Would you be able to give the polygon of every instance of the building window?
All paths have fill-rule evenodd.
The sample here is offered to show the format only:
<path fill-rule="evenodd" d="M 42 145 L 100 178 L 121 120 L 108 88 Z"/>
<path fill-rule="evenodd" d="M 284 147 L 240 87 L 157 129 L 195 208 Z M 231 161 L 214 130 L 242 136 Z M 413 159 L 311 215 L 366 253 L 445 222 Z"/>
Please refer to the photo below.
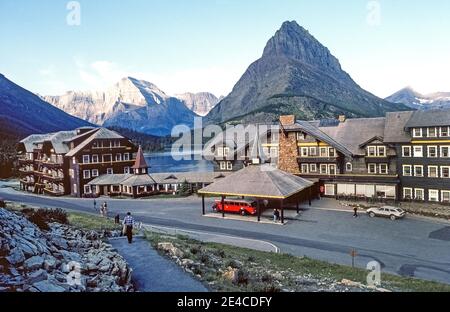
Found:
<path fill-rule="evenodd" d="M 368 150 L 368 156 L 371 157 L 375 157 L 376 155 L 376 147 L 374 146 L 369 146 L 367 150 Z"/>
<path fill-rule="evenodd" d="M 405 157 L 410 157 L 412 156 L 411 149 L 412 151 L 412 147 L 410 146 L 403 146 L 402 149 L 402 156 Z"/>
<path fill-rule="evenodd" d="M 450 178 L 450 166 L 441 166 L 441 178 Z"/>
<path fill-rule="evenodd" d="M 84 155 L 83 154 L 82 159 L 83 164 L 87 164 L 90 163 L 90 156 L 88 155 Z"/>
<path fill-rule="evenodd" d="M 336 175 L 336 165 L 332 164 L 330 165 L 329 166 L 328 171 L 330 175 Z"/>
<path fill-rule="evenodd" d="M 438 170 L 438 166 L 428 166 L 428 177 L 433 178 L 438 178 L 439 176 Z"/>
<path fill-rule="evenodd" d="M 325 164 L 321 164 L 320 167 L 320 174 L 325 174 L 329 173 L 327 171 L 327 165 Z"/>
<path fill-rule="evenodd" d="M 388 164 L 380 164 L 379 167 L 379 173 L 382 174 L 388 174 Z"/>
<path fill-rule="evenodd" d="M 368 173 L 371 174 L 376 174 L 377 172 L 376 167 L 378 166 L 375 164 L 368 164 Z"/>
<path fill-rule="evenodd" d="M 309 173 L 309 165 L 307 164 L 302 164 L 301 167 L 301 171 L 304 175 L 305 174 Z"/>
<path fill-rule="evenodd" d="M 440 156 L 443 158 L 450 158 L 450 146 L 441 146 L 441 151 Z"/>
<path fill-rule="evenodd" d="M 306 134 L 301 132 L 297 132 L 296 135 L 298 141 L 302 141 L 306 140 Z"/>
<path fill-rule="evenodd" d="M 425 176 L 423 174 L 423 166 L 421 165 L 417 165 L 415 166 L 414 167 L 414 176 L 417 177 L 421 177 Z"/>
<path fill-rule="evenodd" d="M 378 156 L 381 157 L 385 157 L 386 155 L 386 147 L 384 146 L 378 146 Z"/>
<path fill-rule="evenodd" d="M 406 199 L 412 199 L 413 197 L 413 189 L 411 188 L 403 188 L 403 198 Z"/>
<path fill-rule="evenodd" d="M 99 156 L 97 155 L 92 155 L 92 163 L 98 163 L 99 161 Z"/>
<path fill-rule="evenodd" d="M 130 156 L 129 153 L 124 153 L 123 156 L 123 160 L 125 161 L 129 161 L 130 160 Z"/>
<path fill-rule="evenodd" d="M 334 148 L 330 148 L 329 151 L 329 157 L 335 158 L 334 157 L 336 156 L 335 149 Z"/>
<path fill-rule="evenodd" d="M 97 169 L 93 169 L 92 172 L 92 177 L 98 177 L 99 175 L 99 170 Z"/>
<path fill-rule="evenodd" d="M 429 138 L 436 138 L 438 134 L 437 128 L 436 127 L 432 127 L 427 129 L 428 133 L 427 133 Z"/>
<path fill-rule="evenodd" d="M 120 154 L 116 154 L 115 159 L 117 162 L 123 161 L 122 160 L 122 155 Z"/>
<path fill-rule="evenodd" d="M 130 172 L 130 167 L 124 167 L 124 174 L 129 174 Z"/>
<path fill-rule="evenodd" d="M 78 190 L 77 192 L 77 184 L 73 184 L 73 190 L 74 194 L 77 194 Z"/>
<path fill-rule="evenodd" d="M 301 156 L 304 157 L 308 157 L 308 153 L 309 149 L 306 147 L 302 147 L 301 150 Z"/>
<path fill-rule="evenodd" d="M 423 157 L 423 147 L 421 146 L 415 146 L 414 149 L 414 157 L 419 158 L 419 157 Z"/>
<path fill-rule="evenodd" d="M 317 165 L 315 164 L 310 164 L 310 172 L 312 173 L 316 173 L 317 171 Z"/>
<path fill-rule="evenodd" d="M 352 172 L 352 163 L 348 162 L 346 165 L 346 171 L 348 172 Z"/>
<path fill-rule="evenodd" d="M 220 163 L 219 161 L 220 169 L 221 170 L 226 170 L 226 162 L 222 161 Z"/>
<path fill-rule="evenodd" d="M 324 147 L 320 148 L 320 157 L 328 157 L 328 148 L 322 148 Z"/>
<path fill-rule="evenodd" d="M 228 171 L 232 171 L 233 170 L 233 166 L 232 162 L 228 161 L 227 164 L 227 169 Z"/>
<path fill-rule="evenodd" d="M 444 202 L 449 203 L 450 201 L 450 191 L 441 191 L 441 201 Z"/>
<path fill-rule="evenodd" d="M 436 146 L 428 146 L 427 149 L 427 156 L 430 158 L 437 158 L 438 156 L 438 147 Z"/>
<path fill-rule="evenodd" d="M 414 199 L 417 200 L 423 201 L 424 199 L 424 189 L 415 189 L 414 191 L 415 195 Z"/>
<path fill-rule="evenodd" d="M 439 202 L 439 191 L 437 190 L 429 190 L 428 199 L 429 201 L 434 202 Z"/>
<path fill-rule="evenodd" d="M 224 157 L 228 157 L 230 152 L 230 148 L 228 147 L 224 147 L 223 149 L 223 153 Z"/>
<path fill-rule="evenodd" d="M 84 188 L 84 193 L 86 194 L 90 194 L 91 193 L 91 189 L 90 185 L 85 185 Z"/>
<path fill-rule="evenodd" d="M 419 138 L 423 137 L 422 128 L 414 128 L 413 131 L 413 137 L 415 138 Z"/>
<path fill-rule="evenodd" d="M 114 170 L 113 172 L 113 168 L 107 168 L 107 174 L 113 174 Z"/>
<path fill-rule="evenodd" d="M 112 162 L 112 154 L 106 154 L 101 157 L 103 157 L 103 161 L 104 163 L 108 162 Z"/>
<path fill-rule="evenodd" d="M 325 184 L 325 196 L 335 196 L 335 185 L 333 184 Z"/>
<path fill-rule="evenodd" d="M 450 132 L 450 127 L 441 127 L 440 130 L 440 136 L 443 137 L 448 137 Z"/>
<path fill-rule="evenodd" d="M 83 170 L 83 178 L 86 179 L 90 179 L 91 175 L 89 174 L 91 174 L 90 170 Z"/>
<path fill-rule="evenodd" d="M 309 151 L 309 155 L 313 157 L 317 156 L 317 148 L 315 147 L 310 147 Z"/>
<path fill-rule="evenodd" d="M 73 169 L 69 169 L 69 175 L 73 180 L 74 178 L 74 170 Z"/>
<path fill-rule="evenodd" d="M 410 165 L 403 165 L 403 176 L 412 176 L 412 166 Z"/>

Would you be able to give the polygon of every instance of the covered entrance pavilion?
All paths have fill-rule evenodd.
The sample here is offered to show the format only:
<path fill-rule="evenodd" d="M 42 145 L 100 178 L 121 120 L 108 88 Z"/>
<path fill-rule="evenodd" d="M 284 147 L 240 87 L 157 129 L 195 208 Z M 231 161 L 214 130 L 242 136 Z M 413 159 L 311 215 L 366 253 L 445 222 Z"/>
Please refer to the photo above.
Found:
<path fill-rule="evenodd" d="M 297 211 L 299 213 L 299 204 L 303 201 L 308 201 L 311 206 L 313 182 L 308 180 L 277 169 L 269 165 L 251 165 L 208 186 L 200 190 L 199 193 L 202 197 L 202 214 L 206 215 L 205 198 L 206 195 L 220 197 L 222 202 L 222 208 L 225 204 L 226 197 L 250 198 L 255 200 L 257 204 L 257 213 L 258 221 L 261 221 L 261 212 L 262 206 L 261 201 L 269 201 L 275 203 L 275 207 L 279 209 L 281 213 L 281 222 L 285 223 L 284 212 L 285 203 L 295 203 Z M 222 209 L 222 217 L 225 217 L 225 209 Z"/>

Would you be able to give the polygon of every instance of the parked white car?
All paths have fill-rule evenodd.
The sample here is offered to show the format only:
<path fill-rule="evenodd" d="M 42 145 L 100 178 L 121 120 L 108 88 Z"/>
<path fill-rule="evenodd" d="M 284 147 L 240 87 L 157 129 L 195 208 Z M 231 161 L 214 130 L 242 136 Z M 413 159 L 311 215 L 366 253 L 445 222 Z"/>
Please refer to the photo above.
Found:
<path fill-rule="evenodd" d="M 403 210 L 399 208 L 388 206 L 384 206 L 386 207 L 377 208 L 379 207 L 367 209 L 367 213 L 368 213 L 370 217 L 374 218 L 375 217 L 385 217 L 389 218 L 394 221 L 394 220 L 404 218 L 406 214 L 407 213 Z"/>

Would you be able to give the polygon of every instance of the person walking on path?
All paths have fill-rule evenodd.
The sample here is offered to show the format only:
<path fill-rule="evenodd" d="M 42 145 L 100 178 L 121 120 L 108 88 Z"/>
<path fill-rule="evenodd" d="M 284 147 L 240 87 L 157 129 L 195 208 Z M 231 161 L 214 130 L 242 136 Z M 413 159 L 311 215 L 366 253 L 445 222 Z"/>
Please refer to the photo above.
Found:
<path fill-rule="evenodd" d="M 97 208 L 96 207 L 97 203 L 95 198 L 93 202 L 94 207 L 94 211 L 98 211 L 96 210 Z"/>
<path fill-rule="evenodd" d="M 103 205 L 103 217 L 107 217 L 107 211 L 108 213 L 107 206 L 107 202 L 105 201 Z"/>
<path fill-rule="evenodd" d="M 99 212 L 100 210 L 100 216 L 103 217 L 104 215 L 104 204 L 105 203 L 101 204 L 100 208 Z"/>
<path fill-rule="evenodd" d="M 130 244 L 132 243 L 133 233 L 133 227 L 135 222 L 130 212 L 128 212 L 126 217 L 125 217 L 123 222 L 124 230 L 125 233 L 128 239 L 128 243 Z"/>
<path fill-rule="evenodd" d="M 356 218 L 358 217 L 358 208 L 356 205 L 354 208 L 354 213 L 353 217 Z"/>

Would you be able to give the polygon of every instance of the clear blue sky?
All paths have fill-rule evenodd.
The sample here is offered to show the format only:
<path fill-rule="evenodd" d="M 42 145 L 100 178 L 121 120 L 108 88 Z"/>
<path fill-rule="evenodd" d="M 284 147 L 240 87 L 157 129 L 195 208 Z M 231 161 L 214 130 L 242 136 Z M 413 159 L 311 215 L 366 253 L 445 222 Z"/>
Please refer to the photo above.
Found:
<path fill-rule="evenodd" d="M 27 89 L 42 94 L 58 94 L 70 89 L 80 90 L 104 88 L 125 75 L 151 81 L 169 93 L 211 91 L 219 95 L 228 93 L 251 62 L 260 57 L 267 41 L 285 20 L 295 20 L 329 48 L 340 61 L 346 71 L 363 87 L 380 96 L 386 96 L 404 86 L 411 85 L 421 92 L 450 91 L 450 38 L 450 0 L 380 0 L 376 1 L 360 0 L 331 1 L 273 0 L 81 0 L 81 26 L 67 26 L 66 18 L 69 13 L 66 0 L 0 0 L 0 72 Z M 373 2 L 380 4 L 379 19 L 373 19 Z"/>

